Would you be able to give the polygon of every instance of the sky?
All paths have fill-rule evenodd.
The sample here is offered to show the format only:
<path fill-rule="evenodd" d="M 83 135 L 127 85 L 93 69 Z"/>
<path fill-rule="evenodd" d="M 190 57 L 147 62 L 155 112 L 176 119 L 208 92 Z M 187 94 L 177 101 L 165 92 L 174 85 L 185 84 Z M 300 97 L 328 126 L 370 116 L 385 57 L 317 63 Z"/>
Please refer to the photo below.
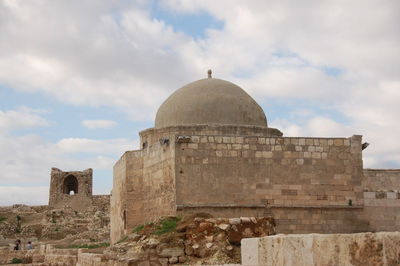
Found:
<path fill-rule="evenodd" d="M 153 127 L 155 114 L 161 103 L 175 90 L 192 81 L 205 78 L 208 69 L 213 69 L 213 77 L 231 81 L 247 91 L 261 106 L 266 114 L 269 126 L 278 128 L 287 136 L 349 137 L 355 134 L 363 135 L 363 140 L 372 144 L 363 152 L 364 168 L 400 168 L 400 0 L 272 1 L 204 0 L 85 0 L 56 1 L 52 0 L 0 0 L 0 205 L 23 204 L 47 204 L 51 166 L 67 171 L 93 169 L 94 194 L 109 194 L 112 188 L 112 167 L 125 151 L 138 149 L 139 131 Z"/>

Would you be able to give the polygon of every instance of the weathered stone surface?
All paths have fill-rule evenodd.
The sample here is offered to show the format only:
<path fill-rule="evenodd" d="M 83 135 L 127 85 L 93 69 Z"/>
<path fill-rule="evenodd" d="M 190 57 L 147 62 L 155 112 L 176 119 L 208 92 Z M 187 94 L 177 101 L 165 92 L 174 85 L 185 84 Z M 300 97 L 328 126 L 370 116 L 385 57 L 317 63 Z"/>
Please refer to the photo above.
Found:
<path fill-rule="evenodd" d="M 223 230 L 224 230 L 224 231 L 229 229 L 230 227 L 230 225 L 228 224 L 219 224 L 218 227 Z"/>
<path fill-rule="evenodd" d="M 248 265 L 294 266 L 301 265 L 352 265 L 356 266 L 375 265 L 400 265 L 400 232 L 380 232 L 378 233 L 338 234 L 319 234 L 297 235 L 279 235 L 260 238 L 251 238 L 242 240 L 242 265 Z"/>
<path fill-rule="evenodd" d="M 168 248 L 163 248 L 158 255 L 161 257 L 169 257 L 167 258 L 173 257 L 177 257 L 182 256 L 186 253 L 184 253 L 184 249 L 180 247 L 166 247 Z"/>

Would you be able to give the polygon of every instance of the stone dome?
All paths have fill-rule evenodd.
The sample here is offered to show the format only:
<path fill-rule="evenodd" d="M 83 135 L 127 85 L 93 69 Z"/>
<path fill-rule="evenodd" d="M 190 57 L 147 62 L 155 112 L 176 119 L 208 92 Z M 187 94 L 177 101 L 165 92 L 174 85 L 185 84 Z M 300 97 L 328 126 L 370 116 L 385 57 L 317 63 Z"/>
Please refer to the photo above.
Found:
<path fill-rule="evenodd" d="M 267 122 L 266 117 L 262 109 L 251 96 L 238 86 L 230 82 L 223 80 L 211 78 L 211 72 L 209 72 L 209 78 L 195 81 L 184 86 L 177 90 L 165 100 L 158 110 L 155 121 L 155 127 L 160 128 L 172 126 L 207 125 L 221 125 L 250 126 L 267 127 Z"/>

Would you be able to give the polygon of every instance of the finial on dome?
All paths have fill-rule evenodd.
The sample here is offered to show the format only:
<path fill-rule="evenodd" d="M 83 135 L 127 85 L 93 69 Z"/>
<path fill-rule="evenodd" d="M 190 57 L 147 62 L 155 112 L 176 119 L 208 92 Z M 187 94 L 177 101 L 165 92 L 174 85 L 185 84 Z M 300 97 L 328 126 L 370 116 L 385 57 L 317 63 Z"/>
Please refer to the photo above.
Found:
<path fill-rule="evenodd" d="M 212 71 L 210 68 L 207 73 L 208 74 L 208 78 L 212 78 Z"/>

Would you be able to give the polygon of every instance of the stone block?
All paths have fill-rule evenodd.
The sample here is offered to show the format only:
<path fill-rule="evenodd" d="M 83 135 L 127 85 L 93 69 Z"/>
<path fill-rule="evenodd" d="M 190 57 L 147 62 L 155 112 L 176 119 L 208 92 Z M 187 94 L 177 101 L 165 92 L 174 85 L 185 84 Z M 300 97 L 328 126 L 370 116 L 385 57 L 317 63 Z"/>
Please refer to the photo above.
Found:
<path fill-rule="evenodd" d="M 243 144 L 243 137 L 236 137 L 235 140 L 235 142 L 239 144 Z"/>
<path fill-rule="evenodd" d="M 339 234 L 318 234 L 296 235 L 280 235 L 258 238 L 242 239 L 241 246 L 242 265 L 264 265 L 268 266 L 277 265 L 285 265 L 289 266 L 302 265 L 380 265 L 398 265 L 398 255 L 400 252 L 400 232 L 381 232 L 377 233 Z M 316 224 L 314 230 L 319 230 L 322 226 Z M 328 226 L 332 228 L 337 227 L 336 223 Z"/>
<path fill-rule="evenodd" d="M 189 149 L 198 149 L 198 144 L 196 143 L 189 143 L 188 146 Z"/>
<path fill-rule="evenodd" d="M 344 142 L 343 144 L 343 139 L 334 139 L 334 146 L 343 146 Z"/>

